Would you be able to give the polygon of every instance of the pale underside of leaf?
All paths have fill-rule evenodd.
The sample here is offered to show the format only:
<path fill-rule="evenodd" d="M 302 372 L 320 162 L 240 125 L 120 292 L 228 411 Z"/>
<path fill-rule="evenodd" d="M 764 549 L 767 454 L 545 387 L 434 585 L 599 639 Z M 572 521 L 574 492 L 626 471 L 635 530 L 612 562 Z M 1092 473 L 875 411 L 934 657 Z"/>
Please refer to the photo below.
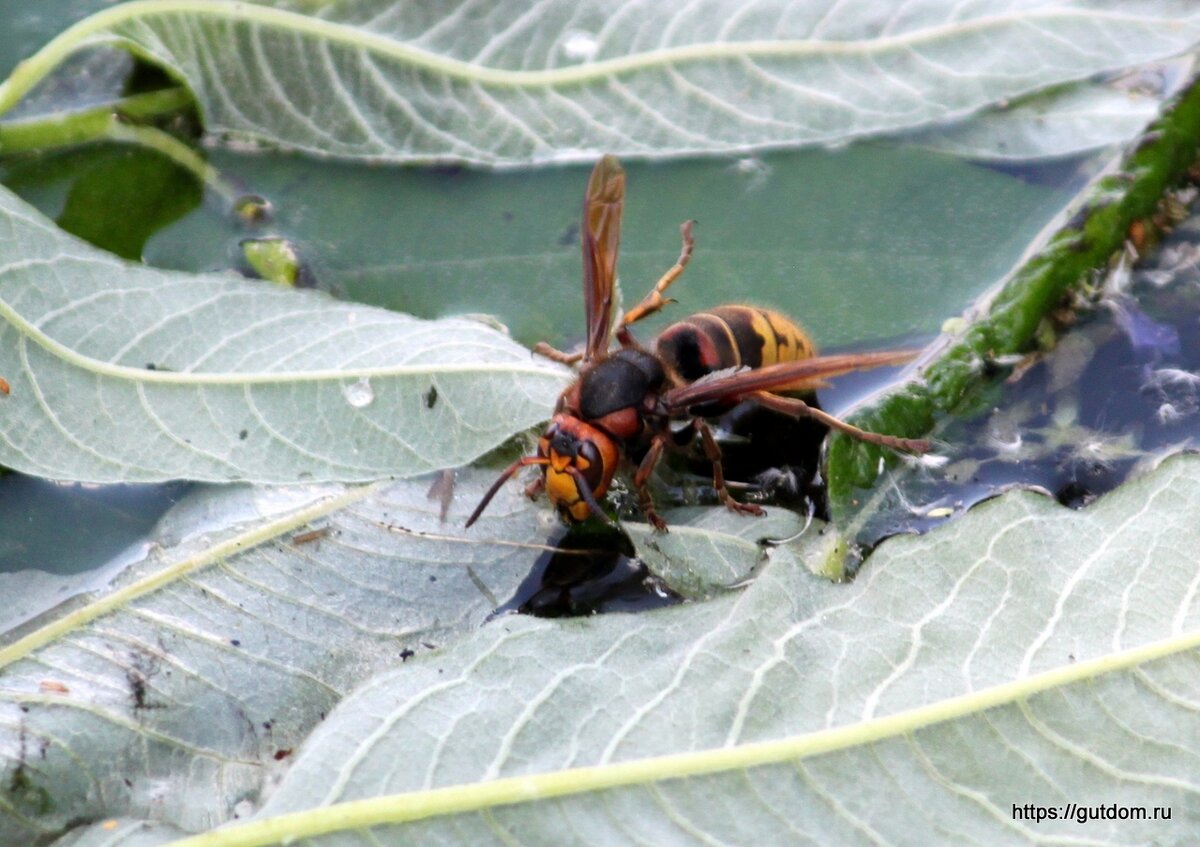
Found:
<path fill-rule="evenodd" d="M 168 272 L 124 262 L 68 236 L 4 189 L 0 191 L 0 374 L 10 383 L 0 434 L 0 465 L 47 477 L 102 482 L 141 482 L 178 478 L 275 482 L 378 479 L 464 464 L 545 417 L 566 378 L 566 370 L 538 361 L 499 331 L 469 320 L 424 321 L 378 309 L 338 302 L 320 293 L 289 290 L 229 275 Z"/>
<path fill-rule="evenodd" d="M 1121 142 L 1133 137 L 1156 117 L 1164 99 L 1159 93 L 1122 90 L 1100 85 L 1071 87 L 1060 93 L 1027 101 L 1013 107 L 988 111 L 951 127 L 938 127 L 917 134 L 913 140 L 930 148 L 979 160 L 1023 162 L 1040 159 L 1077 155 Z"/>
<path fill-rule="evenodd" d="M 881 546 L 854 585 L 832 585 L 806 572 L 836 541 L 814 532 L 772 552 L 757 580 L 744 592 L 652 614 L 560 621 L 501 618 L 455 644 L 524 570 L 549 526 L 511 489 L 467 536 L 456 528 L 489 478 L 469 474 L 442 524 L 422 482 L 406 482 L 350 502 L 317 490 L 294 501 L 266 488 L 246 499 L 215 491 L 161 526 L 169 560 L 199 552 L 164 581 L 35 646 L 8 649 L 0 702 L 7 703 L 0 748 L 33 786 L 50 786 L 60 807 L 41 821 L 4 794 L 6 827 L 18 840 L 81 816 L 146 815 L 201 830 L 259 792 L 277 751 L 300 743 L 322 709 L 358 680 L 366 683 L 321 724 L 256 825 L 292 837 L 339 831 L 339 843 L 490 843 L 518 830 L 527 843 L 619 843 L 637 833 L 658 843 L 705 843 L 761 835 L 777 843 L 916 842 L 936 820 L 958 836 L 1017 843 L 1035 831 L 1008 816 L 1009 805 L 1103 797 L 1106 802 L 1174 805 L 1176 826 L 1194 825 L 1195 653 L 1183 651 L 1197 639 L 1194 511 L 1200 501 L 1200 458 L 1182 457 L 1078 513 L 1036 496 L 1011 493 L 922 538 L 898 538 Z M 764 562 L 753 519 L 730 516 L 734 533 L 705 539 L 692 527 L 684 544 L 748 553 L 735 568 Z M 484 812 L 414 824 L 395 834 L 381 825 L 455 810 Z M 264 844 L 261 831 L 230 829 L 212 844 Z M 165 572 L 156 559 L 123 580 L 126 589 Z M 132 783 L 105 780 L 85 764 L 105 760 Z M 304 520 L 329 532 L 301 542 L 294 533 Z M 246 552 L 215 563 L 212 558 L 239 539 Z M 423 656 L 420 641 L 446 638 L 447 649 Z M 1150 831 L 1111 824 L 1099 838 Z M 166 843 L 170 830 L 140 835 L 138 844 Z M 325 803 L 366 800 L 354 814 Z M 397 652 L 415 642 L 416 655 L 396 666 Z M 80 843 L 103 843 L 104 829 L 93 828 Z M 387 797 L 442 786 L 447 792 Z"/>
<path fill-rule="evenodd" d="M 655 156 L 838 141 L 911 129 L 964 116 L 995 103 L 1106 71 L 1175 56 L 1200 39 L 1200 14 L 1192 4 L 1159 0 L 1129 2 L 993 3 L 966 10 L 948 0 L 924 0 L 884 13 L 852 3 L 714 2 L 675 5 L 636 0 L 619 4 L 557 0 L 531 5 L 511 0 L 478 11 L 472 3 L 408 4 L 377 0 L 327 6 L 314 13 L 307 4 L 144 0 L 105 10 L 64 33 L 0 86 L 0 114 L 8 109 L 67 53 L 82 43 L 114 40 L 169 68 L 192 88 L 211 132 L 331 156 L 401 161 L 449 159 L 489 164 L 590 159 L 604 151 L 629 156 Z"/>
<path fill-rule="evenodd" d="M 516 620 L 489 626 L 436 661 L 419 663 L 373 678 L 320 726 L 262 815 L 318 810 L 292 822 L 295 835 L 316 834 L 323 804 L 459 785 L 479 791 L 451 808 L 484 810 L 397 829 L 343 830 L 337 842 L 499 843 L 511 836 L 529 844 L 616 844 L 638 837 L 653 843 L 924 843 L 933 829 L 955 842 L 1014 843 L 1079 835 L 1078 822 L 1014 820 L 1012 805 L 1109 803 L 1171 807 L 1172 822 L 1092 821 L 1086 826 L 1091 839 L 1122 842 L 1191 831 L 1200 820 L 1196 781 L 1200 586 L 1192 553 L 1200 539 L 1193 516 L 1200 506 L 1200 458 L 1177 458 L 1077 513 L 1036 495 L 1013 492 L 922 538 L 893 538 L 876 551 L 862 577 L 851 586 L 830 585 L 803 573 L 786 547 L 744 594 L 635 617 L 611 616 L 572 623 Z M 573 768 L 648 762 L 626 788 L 504 808 L 488 808 L 489 780 L 542 774 L 544 797 L 571 790 Z M 671 782 L 673 753 L 709 749 L 717 757 L 760 745 L 777 753 L 799 738 L 810 752 L 781 756 L 781 764 Z M 439 794 L 398 797 L 375 821 L 423 817 Z M 537 791 L 518 779 L 506 804 Z M 915 724 L 902 718 L 921 712 L 927 720 Z"/>

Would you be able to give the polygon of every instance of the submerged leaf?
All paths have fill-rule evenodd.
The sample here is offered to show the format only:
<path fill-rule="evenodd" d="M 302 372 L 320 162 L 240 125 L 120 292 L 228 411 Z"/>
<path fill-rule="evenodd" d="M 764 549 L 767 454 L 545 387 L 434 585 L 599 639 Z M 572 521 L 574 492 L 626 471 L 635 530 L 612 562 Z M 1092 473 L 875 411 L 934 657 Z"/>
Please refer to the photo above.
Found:
<path fill-rule="evenodd" d="M 162 64 L 192 88 L 210 132 L 332 156 L 392 160 L 454 159 L 489 164 L 592 158 L 600 152 L 652 156 L 836 141 L 927 126 L 1036 90 L 1179 54 L 1200 39 L 1200 13 L 1194 5 L 1168 0 L 1130 0 L 1117 7 L 1095 0 L 1043 3 L 1006 2 L 966 9 L 951 0 L 921 0 L 887 16 L 833 0 L 803 4 L 775 2 L 747 7 L 737 0 L 715 0 L 681 10 L 668 4 L 561 0 L 536 5 L 510 0 L 477 11 L 468 3 L 413 4 L 376 0 L 311 7 L 289 2 L 191 4 L 152 0 L 109 8 L 74 26 L 24 64 L 0 88 L 0 115 L 82 43 L 114 42 Z"/>
<path fill-rule="evenodd" d="M 156 481 L 175 478 L 277 482 L 380 479 L 464 464 L 547 416 L 566 371 L 538 360 L 497 330 L 469 320 L 424 321 L 378 309 L 338 302 L 318 292 L 289 291 L 228 275 L 166 272 L 124 262 L 68 236 L 0 187 L 0 373 L 12 388 L 4 399 L 0 465 L 52 478 L 108 482 Z M 437 404 L 422 399 L 436 388 Z"/>

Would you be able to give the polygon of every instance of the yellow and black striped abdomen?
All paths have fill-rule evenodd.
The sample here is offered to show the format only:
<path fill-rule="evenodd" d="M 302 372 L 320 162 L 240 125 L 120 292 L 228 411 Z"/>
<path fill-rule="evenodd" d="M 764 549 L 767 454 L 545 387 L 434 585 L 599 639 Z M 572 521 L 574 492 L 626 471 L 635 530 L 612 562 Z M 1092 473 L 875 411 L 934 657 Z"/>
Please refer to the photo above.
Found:
<path fill-rule="evenodd" d="M 693 315 L 668 327 L 657 339 L 656 352 L 672 382 L 677 385 L 690 383 L 711 372 L 734 367 L 758 367 L 812 357 L 815 353 L 815 347 L 805 332 L 791 320 L 775 311 L 751 306 L 729 305 Z"/>

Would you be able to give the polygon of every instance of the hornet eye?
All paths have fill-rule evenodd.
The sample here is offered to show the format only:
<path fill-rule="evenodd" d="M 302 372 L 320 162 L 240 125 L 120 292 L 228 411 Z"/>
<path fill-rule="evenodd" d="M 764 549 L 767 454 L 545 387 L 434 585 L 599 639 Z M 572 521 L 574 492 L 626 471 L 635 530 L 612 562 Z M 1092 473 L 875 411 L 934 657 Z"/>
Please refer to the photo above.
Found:
<path fill-rule="evenodd" d="M 586 466 L 582 471 L 585 477 L 592 486 L 599 486 L 605 474 L 600 452 L 594 442 L 586 441 L 580 447 L 578 457 L 586 462 Z"/>

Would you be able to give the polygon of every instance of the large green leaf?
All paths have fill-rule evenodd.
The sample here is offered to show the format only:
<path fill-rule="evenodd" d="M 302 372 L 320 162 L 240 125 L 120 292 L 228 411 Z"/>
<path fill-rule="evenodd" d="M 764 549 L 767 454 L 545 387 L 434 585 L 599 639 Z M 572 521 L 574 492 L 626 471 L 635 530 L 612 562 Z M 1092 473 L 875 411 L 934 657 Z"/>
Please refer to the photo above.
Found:
<path fill-rule="evenodd" d="M 765 837 L 773 843 L 852 840 L 863 828 L 899 842 L 915 839 L 935 816 L 959 837 L 1018 843 L 1030 833 L 1061 834 L 1077 824 L 1043 822 L 1037 830 L 999 813 L 1024 804 L 1116 803 L 1171 806 L 1178 826 L 1194 826 L 1199 815 L 1185 787 L 1196 750 L 1194 648 L 1198 641 L 1194 550 L 1200 542 L 1200 457 L 1183 455 L 1077 513 L 1031 493 L 1009 493 L 926 535 L 885 541 L 854 584 L 834 584 L 809 572 L 837 554 L 838 537 L 814 524 L 796 543 L 763 549 L 747 539 L 792 528 L 771 520 L 706 515 L 664 538 L 634 527 L 641 544 L 721 551 L 708 594 L 733 574 L 757 576 L 745 590 L 658 612 L 549 622 L 508 615 L 478 626 L 519 583 L 554 519 L 509 486 L 470 533 L 457 528 L 490 476 L 465 473 L 444 523 L 422 480 L 347 490 L 225 489 L 201 492 L 162 522 L 149 556 L 108 588 L 50 615 L 0 649 L 0 843 L 22 845 L 82 820 L 133 815 L 196 831 L 260 809 L 261 827 L 211 834 L 210 846 L 276 843 L 335 829 L 353 841 L 361 828 L 454 811 L 483 813 L 424 824 L 417 831 L 373 833 L 385 843 L 491 843 L 513 827 L 532 843 L 562 843 L 562 813 L 576 822 L 569 842 L 600 843 L 622 839 L 621 819 L 653 829 L 656 844 Z M 1096 837 L 1128 841 L 1151 831 L 1114 825 Z M 171 841 L 171 829 L 150 834 L 125 826 L 143 844 Z M 79 843 L 124 843 L 100 826 Z M 724 797 L 731 814 L 709 815 L 713 793 Z M 390 798 L 387 794 L 448 787 L 447 792 Z M 794 831 L 780 829 L 775 807 L 786 808 Z M 579 797 L 530 806 L 532 799 L 566 794 Z"/>
<path fill-rule="evenodd" d="M 813 534 L 798 548 L 776 548 L 764 573 L 744 593 L 638 616 L 613 615 L 564 622 L 509 618 L 493 622 L 455 647 L 376 675 L 321 723 L 255 823 L 203 841 L 211 846 L 289 843 L 330 831 L 341 837 L 304 843 L 459 843 L 603 844 L 629 843 L 631 830 L 655 844 L 734 843 L 926 843 L 932 830 L 952 843 L 1024 844 L 1031 840 L 1081 837 L 1112 843 L 1172 842 L 1200 824 L 1195 788 L 1198 616 L 1194 555 L 1200 540 L 1200 458 L 1186 455 L 1076 513 L 1032 493 L 1010 493 L 923 537 L 897 537 L 878 548 L 864 577 L 850 585 L 833 585 L 804 572 L 799 559 L 820 554 L 832 541 Z M 1172 821 L 1017 820 L 1012 810 L 1030 803 L 1064 811 L 1069 803 L 1169 808 Z"/>
<path fill-rule="evenodd" d="M 562 0 L 535 5 L 511 0 L 480 10 L 468 3 L 412 4 L 371 0 L 313 7 L 304 2 L 239 3 L 204 0 L 142 0 L 107 9 L 67 30 L 0 84 L 0 115 L 79 45 L 116 42 L 169 68 L 194 91 L 209 131 L 232 138 L 271 143 L 324 155 L 391 160 L 457 160 L 502 163 L 591 158 L 604 151 L 628 155 L 682 154 L 840 140 L 925 126 L 1043 88 L 1182 53 L 1200 39 L 1200 14 L 1192 4 L 1175 0 L 1131 0 L 1116 7 L 1100 0 L 1034 4 L 1009 2 L 965 9 L 950 0 L 921 0 L 887 16 L 829 0 L 749 6 L 724 0 L 681 8 L 660 4 Z"/>
<path fill-rule="evenodd" d="M 287 291 L 232 276 L 168 273 L 121 261 L 66 235 L 0 187 L 0 372 L 13 387 L 4 401 L 0 464 L 53 478 L 122 482 L 176 479 L 275 481 L 374 479 L 460 465 L 496 446 L 516 431 L 546 417 L 566 372 L 539 361 L 494 329 L 466 319 L 428 322 L 381 310 L 337 302 L 320 293 Z"/>
<path fill-rule="evenodd" d="M 936 333 L 947 315 L 959 312 L 1014 265 L 1041 227 L 1075 195 L 1067 174 L 1036 184 L 952 157 L 920 150 L 861 145 L 844 150 L 779 152 L 754 160 L 678 162 L 667 166 L 629 163 L 619 274 L 625 302 L 637 302 L 679 254 L 679 223 L 695 218 L 695 257 L 670 294 L 679 301 L 639 329 L 639 338 L 648 338 L 665 323 L 722 303 L 751 302 L 781 310 L 806 326 L 822 348 Z M 318 282 L 348 297 L 428 318 L 480 311 L 496 315 L 528 346 L 542 340 L 561 346 L 579 342 L 583 333 L 578 226 L 587 168 L 576 167 L 512 173 L 438 172 L 313 162 L 285 156 L 239 157 L 221 153 L 210 159 L 223 173 L 273 201 L 277 212 L 270 228 L 294 241 Z M 183 269 L 218 266 L 241 233 L 231 234 L 226 217 L 209 213 L 155 235 L 145 250 L 148 263 Z M 4 170 L 14 189 L 43 208 L 54 210 L 58 194 L 44 187 L 52 168 L 15 165 Z M 95 154 L 70 158 L 72 168 L 91 168 Z"/>

